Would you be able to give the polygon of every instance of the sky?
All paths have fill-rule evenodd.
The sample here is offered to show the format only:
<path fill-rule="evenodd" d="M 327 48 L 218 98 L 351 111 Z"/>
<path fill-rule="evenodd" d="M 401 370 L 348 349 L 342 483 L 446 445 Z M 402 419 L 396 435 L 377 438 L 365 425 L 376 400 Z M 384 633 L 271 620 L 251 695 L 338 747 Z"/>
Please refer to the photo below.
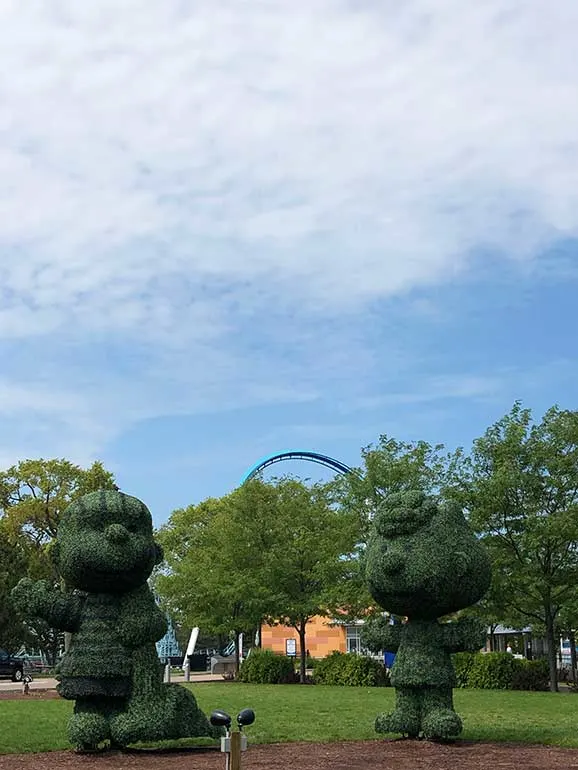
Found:
<path fill-rule="evenodd" d="M 490 0 L 475 4 L 456 0 L 308 0 L 299 4 L 288 0 L 53 0 L 3 1 L 0 10 L 0 468 L 29 457 L 65 457 L 84 466 L 99 458 L 114 472 L 121 489 L 145 500 L 159 524 L 177 507 L 231 491 L 259 457 L 288 448 L 320 451 L 355 466 L 361 449 L 382 435 L 467 447 L 520 398 L 539 417 L 552 404 L 575 409 L 578 380 L 578 325 L 574 308 L 578 285 L 578 4 L 573 0 Z M 317 465 L 288 462 L 274 470 L 319 478 Z"/>

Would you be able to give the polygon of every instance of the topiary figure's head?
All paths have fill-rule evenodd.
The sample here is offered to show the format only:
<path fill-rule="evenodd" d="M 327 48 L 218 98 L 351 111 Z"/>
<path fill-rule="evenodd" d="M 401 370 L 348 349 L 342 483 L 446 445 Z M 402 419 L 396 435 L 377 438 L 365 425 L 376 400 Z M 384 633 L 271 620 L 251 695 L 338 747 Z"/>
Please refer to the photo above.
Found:
<path fill-rule="evenodd" d="M 486 551 L 470 529 L 460 508 L 453 504 L 440 505 L 433 499 L 420 492 L 395 493 L 386 498 L 376 513 L 367 551 L 366 576 L 371 595 L 385 610 L 414 619 L 430 620 L 460 610 L 473 604 L 483 597 L 489 586 L 491 577 L 490 563 Z"/>
<path fill-rule="evenodd" d="M 61 574 L 68 586 L 89 592 L 114 593 L 123 593 L 145 583 L 151 574 L 154 566 L 162 561 L 162 550 L 154 541 L 151 513 L 139 499 L 117 491 L 101 490 L 83 496 L 70 505 L 64 512 L 59 526 L 53 556 Z"/>

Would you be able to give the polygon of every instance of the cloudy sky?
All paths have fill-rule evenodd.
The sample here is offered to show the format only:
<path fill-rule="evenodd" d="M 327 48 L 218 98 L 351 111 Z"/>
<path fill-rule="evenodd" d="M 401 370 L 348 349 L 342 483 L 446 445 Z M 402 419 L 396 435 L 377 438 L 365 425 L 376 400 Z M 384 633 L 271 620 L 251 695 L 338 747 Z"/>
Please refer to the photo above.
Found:
<path fill-rule="evenodd" d="M 466 446 L 519 398 L 539 415 L 554 402 L 574 409 L 578 379 L 578 325 L 573 307 L 578 288 L 578 2 L 568 0 L 492 0 L 476 3 L 459 0 L 219 0 L 26 0 L 3 0 L 0 17 L 0 467 L 26 457 L 67 457 L 83 464 L 100 457 L 115 472 L 122 488 L 145 499 L 160 523 L 174 507 L 230 490 L 259 456 L 285 448 L 317 449 L 356 465 L 360 448 L 382 434 Z"/>

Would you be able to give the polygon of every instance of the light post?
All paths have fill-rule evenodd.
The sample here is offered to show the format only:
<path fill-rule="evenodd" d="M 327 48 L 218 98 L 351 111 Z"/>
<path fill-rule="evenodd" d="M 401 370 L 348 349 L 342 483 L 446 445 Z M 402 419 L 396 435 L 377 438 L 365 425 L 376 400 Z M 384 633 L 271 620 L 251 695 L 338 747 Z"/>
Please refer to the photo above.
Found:
<path fill-rule="evenodd" d="M 221 752 L 226 753 L 226 770 L 241 770 L 241 753 L 247 749 L 247 740 L 246 735 L 242 732 L 244 727 L 252 724 L 255 720 L 255 712 L 251 709 L 247 708 L 242 710 L 237 717 L 238 731 L 231 732 L 231 726 L 232 720 L 230 716 L 222 710 L 216 710 L 211 714 L 210 721 L 212 725 L 217 726 L 224 727 L 226 732 L 225 736 L 221 738 Z"/>
<path fill-rule="evenodd" d="M 24 695 L 28 695 L 30 690 L 29 684 L 33 681 L 32 678 L 31 674 L 27 674 L 23 677 L 22 682 L 22 691 Z"/>

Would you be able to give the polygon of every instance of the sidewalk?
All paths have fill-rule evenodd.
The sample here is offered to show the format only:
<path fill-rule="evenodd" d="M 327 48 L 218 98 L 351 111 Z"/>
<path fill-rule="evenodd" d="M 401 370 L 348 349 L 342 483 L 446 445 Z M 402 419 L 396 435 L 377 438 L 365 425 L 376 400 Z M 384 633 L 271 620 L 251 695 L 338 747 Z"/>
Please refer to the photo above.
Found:
<path fill-rule="evenodd" d="M 36 689 L 40 690 L 55 689 L 58 683 L 56 679 L 43 677 L 45 678 L 35 678 L 29 685 L 30 689 Z M 222 675 L 203 672 L 198 673 L 192 672 L 190 678 L 190 683 L 201 682 L 224 681 Z M 22 683 L 14 682 L 7 679 L 0 679 L 0 691 L 18 691 L 22 690 Z M 181 684 L 185 683 L 184 675 L 180 674 L 171 676 L 171 683 L 177 683 Z"/>

